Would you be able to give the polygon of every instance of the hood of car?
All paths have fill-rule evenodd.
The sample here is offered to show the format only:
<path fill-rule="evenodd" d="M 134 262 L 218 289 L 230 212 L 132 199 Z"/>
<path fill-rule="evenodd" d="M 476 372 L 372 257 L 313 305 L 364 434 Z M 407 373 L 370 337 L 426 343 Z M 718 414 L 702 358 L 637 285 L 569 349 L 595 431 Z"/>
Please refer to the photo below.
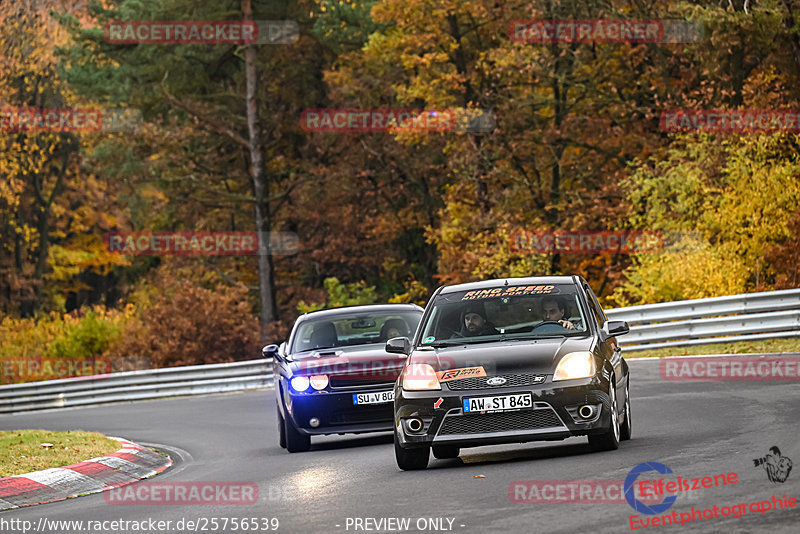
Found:
<path fill-rule="evenodd" d="M 408 363 L 427 363 L 433 366 L 436 371 L 482 367 L 487 376 L 533 373 L 538 374 L 552 374 L 561 358 L 571 352 L 592 350 L 593 337 L 588 335 L 581 337 L 542 338 L 529 340 L 509 341 L 500 341 L 485 343 L 462 344 L 438 348 L 419 348 L 413 352 L 409 358 Z"/>
<path fill-rule="evenodd" d="M 337 377 L 339 382 L 346 386 L 348 381 L 352 381 L 354 386 L 370 382 L 382 383 L 395 381 L 407 358 L 403 355 L 387 353 L 381 343 L 361 346 L 342 347 L 310 351 L 301 353 L 301 358 L 294 359 L 290 365 L 293 374 L 308 375 L 327 375 L 333 379 Z"/>

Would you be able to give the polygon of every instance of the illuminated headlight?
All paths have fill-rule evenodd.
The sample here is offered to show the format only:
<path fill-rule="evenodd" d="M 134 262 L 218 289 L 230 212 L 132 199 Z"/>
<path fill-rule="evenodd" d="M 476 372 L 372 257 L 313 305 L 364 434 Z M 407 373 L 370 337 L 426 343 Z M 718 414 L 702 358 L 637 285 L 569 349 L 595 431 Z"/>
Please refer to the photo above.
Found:
<path fill-rule="evenodd" d="M 583 378 L 592 377 L 595 373 L 595 363 L 593 354 L 590 352 L 574 352 L 568 354 L 561 359 L 555 371 L 553 381 Z"/>
<path fill-rule="evenodd" d="M 296 376 L 291 379 L 291 385 L 294 390 L 300 392 L 306 391 L 309 386 L 309 378 L 306 376 Z"/>
<path fill-rule="evenodd" d="M 431 365 L 427 364 L 410 364 L 404 369 L 402 384 L 403 389 L 410 391 L 433 390 L 441 390 L 441 386 L 439 382 L 435 371 Z"/>
<path fill-rule="evenodd" d="M 321 390 L 325 388 L 328 384 L 329 380 L 327 375 L 315 375 L 310 377 L 310 384 L 313 389 L 317 390 Z"/>

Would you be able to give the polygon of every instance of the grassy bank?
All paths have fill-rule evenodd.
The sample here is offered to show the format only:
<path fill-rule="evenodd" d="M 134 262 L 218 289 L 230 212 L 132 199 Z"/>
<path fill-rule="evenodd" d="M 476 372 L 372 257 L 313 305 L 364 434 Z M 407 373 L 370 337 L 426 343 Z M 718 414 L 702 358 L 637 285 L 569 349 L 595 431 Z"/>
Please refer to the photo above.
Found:
<path fill-rule="evenodd" d="M 10 431 L 0 431 L 0 476 L 11 476 L 51 468 L 74 464 L 85 460 L 110 454 L 118 450 L 122 447 L 119 442 L 107 438 L 101 434 L 92 432 L 76 431 L 59 432 L 39 430 L 12 430 Z"/>
<path fill-rule="evenodd" d="M 664 357 L 689 355 L 722 354 L 765 353 L 774 353 L 789 352 L 800 353 L 800 339 L 767 339 L 767 340 L 709 344 L 690 347 L 677 347 L 631 352 L 623 352 L 626 359 L 648 357 Z"/>

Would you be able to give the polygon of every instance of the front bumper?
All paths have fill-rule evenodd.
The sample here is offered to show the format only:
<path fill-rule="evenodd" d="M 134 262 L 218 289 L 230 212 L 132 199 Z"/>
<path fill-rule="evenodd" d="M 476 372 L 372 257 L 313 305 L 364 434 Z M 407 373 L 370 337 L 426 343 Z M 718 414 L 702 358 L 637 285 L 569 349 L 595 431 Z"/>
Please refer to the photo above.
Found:
<path fill-rule="evenodd" d="M 393 402 L 375 404 L 353 405 L 353 395 L 356 394 L 391 391 L 394 384 L 386 384 L 368 388 L 355 388 L 343 390 L 325 391 L 309 393 L 297 393 L 288 388 L 284 389 L 284 417 L 288 417 L 300 433 L 307 435 L 316 435 L 372 432 L 393 430 Z M 313 428 L 310 423 L 311 418 L 319 419 L 319 425 Z"/>
<path fill-rule="evenodd" d="M 442 384 L 442 391 L 405 391 L 398 384 L 395 388 L 395 414 L 394 423 L 400 445 L 406 449 L 432 445 L 449 445 L 465 447 L 546 440 L 561 440 L 571 437 L 605 432 L 610 423 L 610 400 L 608 394 L 609 382 L 599 377 L 553 382 L 551 374 L 544 383 L 534 386 L 451 390 L 447 384 Z M 463 398 L 512 394 L 532 393 L 533 409 L 490 413 L 463 413 Z M 584 419 L 577 414 L 578 407 L 588 404 L 597 408 L 593 417 Z M 414 433 L 407 424 L 412 419 L 422 420 L 422 428 Z"/>

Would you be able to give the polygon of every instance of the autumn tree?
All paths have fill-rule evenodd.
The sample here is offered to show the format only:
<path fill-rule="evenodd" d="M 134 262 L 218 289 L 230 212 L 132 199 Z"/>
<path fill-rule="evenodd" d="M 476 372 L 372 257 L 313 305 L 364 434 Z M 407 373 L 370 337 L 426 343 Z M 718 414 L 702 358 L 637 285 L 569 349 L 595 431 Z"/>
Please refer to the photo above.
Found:
<path fill-rule="evenodd" d="M 654 157 L 640 163 L 628 183 L 633 209 L 630 216 L 634 225 L 647 227 L 674 237 L 663 254 L 641 255 L 626 274 L 628 280 L 618 288 L 615 296 L 619 305 L 727 295 L 768 288 L 796 277 L 796 261 L 780 262 L 777 257 L 785 257 L 796 241 L 796 215 L 800 209 L 800 161 L 797 134 L 749 133 L 715 137 L 705 134 L 688 134 L 677 137 L 665 157 Z M 793 250 L 788 257 L 797 258 Z"/>
<path fill-rule="evenodd" d="M 126 174 L 137 182 L 137 191 L 149 182 L 165 194 L 166 214 L 154 227 L 152 218 L 142 221 L 150 230 L 181 228 L 272 231 L 283 229 L 287 195 L 307 178 L 303 174 L 307 165 L 297 118 L 307 103 L 313 103 L 318 84 L 314 74 L 326 57 L 317 50 L 315 40 L 301 34 L 297 43 L 245 45 L 227 44 L 121 45 L 105 41 L 102 26 L 112 20 L 218 20 L 237 19 L 303 21 L 309 11 L 305 2 L 226 2 L 203 6 L 183 0 L 164 2 L 135 2 L 123 0 L 105 5 L 93 4 L 89 8 L 95 24 L 86 30 L 69 17 L 62 18 L 80 44 L 63 51 L 70 81 L 81 94 L 104 99 L 109 103 L 124 102 L 142 111 L 145 120 L 158 126 L 151 137 L 134 139 L 128 148 L 140 154 L 139 163 L 133 162 Z M 277 318 L 275 259 L 270 255 L 260 255 L 256 258 L 204 260 L 198 269 L 214 269 L 232 284 L 240 281 L 257 290 L 260 305 L 262 336 L 266 336 L 269 323 Z M 132 167 L 144 172 L 146 180 L 138 173 L 130 173 Z"/>
<path fill-rule="evenodd" d="M 0 268 L 3 274 L 0 290 L 0 307 L 5 313 L 29 315 L 42 308 L 64 310 L 70 298 L 89 288 L 86 279 L 103 280 L 117 260 L 105 252 L 98 232 L 112 219 L 113 202 L 108 201 L 105 182 L 86 170 L 84 157 L 96 141 L 89 135 L 39 126 L 21 124 L 18 112 L 27 111 L 30 117 L 44 109 L 66 110 L 79 106 L 81 102 L 59 74 L 54 47 L 67 42 L 68 36 L 48 13 L 48 2 L 28 4 L 0 4 L 0 106 L 6 115 L 4 129 L 0 134 L 0 231 L 1 239 Z M 103 289 L 93 297 L 95 301 L 103 298 Z"/>
<path fill-rule="evenodd" d="M 509 251 L 508 241 L 513 230 L 521 226 L 538 230 L 614 228 L 624 220 L 618 183 L 629 161 L 658 139 L 656 102 L 658 97 L 646 80 L 654 70 L 655 45 L 563 43 L 533 44 L 514 42 L 508 32 L 511 20 L 552 19 L 653 18 L 652 12 L 630 12 L 625 2 L 540 2 L 513 4 L 480 1 L 404 2 L 389 0 L 375 4 L 370 16 L 387 28 L 374 32 L 362 50 L 341 56 L 327 78 L 342 101 L 362 104 L 380 98 L 385 102 L 424 108 L 470 108 L 491 110 L 497 118 L 497 129 L 489 133 L 471 132 L 437 138 L 399 135 L 397 140 L 417 149 L 414 157 L 435 161 L 444 154 L 445 176 L 437 191 L 444 202 L 426 229 L 427 240 L 436 246 L 438 281 L 456 282 L 496 276 L 551 273 L 590 270 L 577 258 L 516 256 Z M 604 277 L 616 265 L 600 262 L 594 277 Z M 671 50 L 659 50 L 662 65 L 671 61 Z"/>

